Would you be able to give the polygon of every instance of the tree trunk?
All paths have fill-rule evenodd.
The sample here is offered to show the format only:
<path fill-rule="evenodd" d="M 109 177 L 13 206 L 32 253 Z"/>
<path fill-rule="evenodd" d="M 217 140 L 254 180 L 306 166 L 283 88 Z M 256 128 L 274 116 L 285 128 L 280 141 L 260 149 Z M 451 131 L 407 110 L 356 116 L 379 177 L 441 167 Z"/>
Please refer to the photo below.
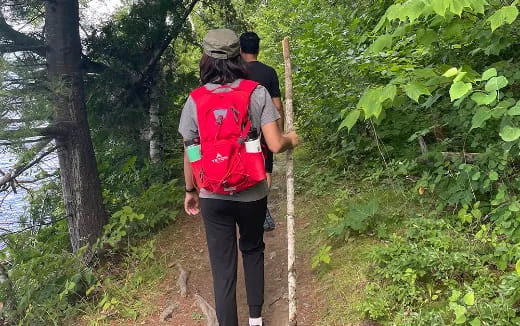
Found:
<path fill-rule="evenodd" d="M 152 163 L 159 163 L 161 158 L 160 130 L 160 114 L 161 92 L 163 84 L 162 74 L 160 71 L 160 67 L 158 67 L 152 85 L 150 92 L 149 122 L 150 123 L 149 130 L 149 151 L 150 159 Z"/>
<path fill-rule="evenodd" d="M 54 113 L 54 121 L 57 126 L 64 125 L 68 126 L 66 134 L 55 138 L 58 151 L 62 189 L 72 249 L 75 252 L 85 245 L 94 243 L 103 230 L 107 217 L 104 209 L 99 178 L 97 172 L 97 166 L 87 119 L 83 79 L 81 68 L 81 46 L 79 32 L 79 15 L 78 0 L 46 0 L 45 5 L 45 25 L 47 49 L 46 55 L 49 81 L 52 89 L 55 108 Z"/>
<path fill-rule="evenodd" d="M 423 136 L 419 136 L 418 139 L 419 144 L 421 152 L 422 155 L 426 155 L 428 152 L 428 148 Z"/>

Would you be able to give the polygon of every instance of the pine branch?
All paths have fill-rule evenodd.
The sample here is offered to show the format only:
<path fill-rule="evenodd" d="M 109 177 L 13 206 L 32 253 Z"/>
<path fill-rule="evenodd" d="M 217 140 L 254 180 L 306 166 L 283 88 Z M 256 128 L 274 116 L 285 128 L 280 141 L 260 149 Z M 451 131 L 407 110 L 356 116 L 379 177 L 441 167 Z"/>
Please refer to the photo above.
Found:
<path fill-rule="evenodd" d="M 38 138 L 30 138 L 17 140 L 11 141 L 0 141 L 0 146 L 10 146 L 15 145 L 26 144 L 37 143 L 49 139 L 49 137 L 42 137 Z"/>
<path fill-rule="evenodd" d="M 45 151 L 38 156 L 33 160 L 27 163 L 17 163 L 15 167 L 11 171 L 6 173 L 0 177 L 0 192 L 5 191 L 10 187 L 13 187 L 16 178 L 29 169 L 40 162 L 46 157 L 54 152 L 57 148 L 56 146 L 52 146 L 51 148 Z M 44 142 L 46 146 L 50 141 Z"/>
<path fill-rule="evenodd" d="M 46 56 L 46 49 L 45 45 L 43 41 L 32 37 L 18 31 L 12 28 L 7 22 L 2 11 L 0 9 L 0 36 L 6 40 L 12 42 L 13 49 L 20 48 L 30 48 L 31 50 L 30 51 L 44 57 Z M 19 51 L 29 51 L 29 50 L 18 50 Z M 7 51 L 10 52 L 17 52 L 15 51 Z"/>
<path fill-rule="evenodd" d="M 0 54 L 11 53 L 15 52 L 28 51 L 39 53 L 37 52 L 41 51 L 45 52 L 46 47 L 43 45 L 30 45 L 10 44 L 1 44 L 0 47 Z"/>
<path fill-rule="evenodd" d="M 0 132 L 0 137 L 5 137 L 6 142 L 10 139 L 17 139 L 13 141 L 15 142 L 19 139 L 26 139 L 30 137 L 34 137 L 41 136 L 53 138 L 60 137 L 66 137 L 70 135 L 77 127 L 77 123 L 72 121 L 60 121 L 45 127 L 35 128 L 22 129 L 6 130 Z"/>
<path fill-rule="evenodd" d="M 0 44 L 0 54 L 19 52 L 26 51 L 34 53 L 42 57 L 46 57 L 46 52 L 47 48 L 44 43 L 44 41 L 30 36 L 14 29 L 7 22 L 1 10 L 0 11 L 0 37 L 11 43 Z M 82 69 L 87 72 L 96 73 L 102 72 L 109 68 L 105 64 L 94 61 L 82 54 Z"/>

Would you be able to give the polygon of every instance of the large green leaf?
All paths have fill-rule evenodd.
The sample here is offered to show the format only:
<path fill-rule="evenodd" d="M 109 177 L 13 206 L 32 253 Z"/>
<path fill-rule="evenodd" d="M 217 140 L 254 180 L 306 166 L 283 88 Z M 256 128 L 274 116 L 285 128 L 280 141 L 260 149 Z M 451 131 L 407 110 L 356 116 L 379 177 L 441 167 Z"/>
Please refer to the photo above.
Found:
<path fill-rule="evenodd" d="M 388 85 L 384 87 L 378 87 L 369 89 L 365 91 L 357 105 L 357 109 L 363 110 L 366 119 L 372 117 L 378 118 L 381 113 L 382 109 L 382 104 L 387 100 L 393 100 L 397 93 L 397 87 L 394 85 Z"/>
<path fill-rule="evenodd" d="M 357 203 L 351 206 L 349 210 L 345 219 L 345 224 L 355 231 L 361 232 L 365 232 L 370 222 L 370 218 L 374 216 L 377 212 L 379 208 L 379 203 L 377 199 L 373 198 L 372 200 L 366 203 Z"/>
<path fill-rule="evenodd" d="M 497 75 L 497 70 L 494 68 L 489 68 L 491 69 L 487 69 L 482 75 L 482 80 L 488 80 L 492 77 L 496 77 Z"/>
<path fill-rule="evenodd" d="M 461 16 L 462 12 L 464 9 L 464 8 L 469 6 L 470 4 L 468 0 L 451 0 L 450 2 L 450 6 L 449 10 L 453 13 L 459 16 Z"/>
<path fill-rule="evenodd" d="M 374 53 L 377 53 L 381 51 L 385 48 L 393 46 L 392 45 L 392 40 L 393 38 L 391 34 L 385 34 L 380 36 L 379 36 L 370 47 L 370 51 Z"/>
<path fill-rule="evenodd" d="M 422 1 L 409 1 L 403 5 L 402 14 L 409 18 L 409 22 L 413 24 L 418 17 L 422 14 L 426 6 L 424 2 Z"/>
<path fill-rule="evenodd" d="M 486 83 L 485 90 L 489 92 L 494 91 L 500 90 L 508 85 L 508 81 L 506 77 L 502 76 L 497 76 L 499 77 L 493 77 Z"/>
<path fill-rule="evenodd" d="M 406 15 L 403 14 L 403 6 L 400 4 L 394 4 L 389 7 L 388 8 L 386 12 L 386 16 L 390 22 L 391 21 L 398 19 L 400 19 L 402 21 L 404 21 L 406 19 Z"/>
<path fill-rule="evenodd" d="M 492 111 L 487 108 L 483 107 L 479 107 L 476 112 L 472 119 L 472 124 L 471 129 L 480 128 L 481 128 L 485 121 L 487 121 L 492 115 Z"/>
<path fill-rule="evenodd" d="M 470 322 L 470 326 L 481 326 L 481 322 L 479 318 L 477 317 Z"/>
<path fill-rule="evenodd" d="M 520 101 L 518 101 L 514 106 L 509 109 L 507 114 L 511 116 L 516 116 L 520 115 Z"/>
<path fill-rule="evenodd" d="M 365 91 L 357 105 L 357 108 L 363 110 L 366 118 L 375 117 L 377 118 L 380 114 L 382 109 L 382 103 L 380 99 L 381 88 L 372 88 L 374 89 L 369 89 Z"/>
<path fill-rule="evenodd" d="M 507 125 L 503 127 L 502 128 L 499 134 L 503 140 L 508 142 L 510 141 L 514 141 L 520 138 L 520 128 L 518 128 L 514 127 Z"/>
<path fill-rule="evenodd" d="M 488 19 L 491 25 L 491 30 L 494 31 L 499 27 L 505 24 L 509 24 L 513 23 L 516 19 L 519 13 L 518 9 L 515 4 L 510 6 L 505 6 L 498 10 L 491 16 Z"/>
<path fill-rule="evenodd" d="M 478 92 L 476 92 L 471 95 L 471 99 L 476 103 L 479 105 L 487 105 L 493 102 L 497 97 L 497 93 L 498 92 L 494 91 L 490 93 Z"/>
<path fill-rule="evenodd" d="M 449 90 L 451 101 L 453 101 L 462 97 L 468 93 L 472 90 L 472 84 L 470 83 L 465 83 L 461 81 L 455 81 L 450 88 L 450 92 Z"/>
<path fill-rule="evenodd" d="M 468 292 L 463 298 L 464 303 L 468 306 L 473 306 L 475 303 L 475 299 L 474 292 Z"/>
<path fill-rule="evenodd" d="M 460 71 L 456 77 L 455 76 L 454 81 L 461 81 L 467 74 L 467 72 L 461 71 Z"/>
<path fill-rule="evenodd" d="M 443 17 L 445 16 L 446 12 L 450 5 L 450 0 L 431 0 L 431 6 L 435 12 L 437 14 Z"/>
<path fill-rule="evenodd" d="M 417 82 L 413 82 L 404 86 L 404 88 L 406 95 L 416 102 L 418 102 L 421 95 L 431 95 L 431 94 L 428 88 L 424 84 Z"/>
<path fill-rule="evenodd" d="M 485 7 L 489 5 L 489 3 L 485 0 L 468 0 L 474 12 L 482 14 L 485 12 Z"/>
<path fill-rule="evenodd" d="M 453 302 L 450 303 L 450 308 L 452 309 L 455 314 L 455 321 L 454 319 L 455 324 L 464 324 L 466 321 L 467 320 L 466 315 L 467 310 L 465 307 Z"/>
<path fill-rule="evenodd" d="M 347 127 L 349 133 L 351 129 L 354 126 L 358 119 L 361 113 L 359 109 L 355 109 L 348 114 L 342 122 L 339 127 L 338 130 L 340 130 L 345 127 Z"/>
<path fill-rule="evenodd" d="M 380 101 L 383 102 L 387 100 L 391 100 L 393 101 L 397 93 L 397 87 L 394 85 L 388 85 L 383 88 L 382 89 L 379 96 Z"/>
<path fill-rule="evenodd" d="M 451 68 L 444 72 L 445 73 L 441 76 L 447 77 L 449 78 L 457 75 L 459 71 L 457 68 L 453 67 L 454 68 Z"/>

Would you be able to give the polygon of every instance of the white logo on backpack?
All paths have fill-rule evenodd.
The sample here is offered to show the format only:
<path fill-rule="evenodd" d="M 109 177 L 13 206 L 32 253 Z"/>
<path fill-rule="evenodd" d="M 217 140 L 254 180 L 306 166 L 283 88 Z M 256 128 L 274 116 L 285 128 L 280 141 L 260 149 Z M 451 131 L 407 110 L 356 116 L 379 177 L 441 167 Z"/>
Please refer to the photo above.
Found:
<path fill-rule="evenodd" d="M 219 153 L 217 153 L 216 158 L 212 160 L 212 162 L 217 164 L 222 163 L 230 158 L 227 156 L 223 156 Z"/>

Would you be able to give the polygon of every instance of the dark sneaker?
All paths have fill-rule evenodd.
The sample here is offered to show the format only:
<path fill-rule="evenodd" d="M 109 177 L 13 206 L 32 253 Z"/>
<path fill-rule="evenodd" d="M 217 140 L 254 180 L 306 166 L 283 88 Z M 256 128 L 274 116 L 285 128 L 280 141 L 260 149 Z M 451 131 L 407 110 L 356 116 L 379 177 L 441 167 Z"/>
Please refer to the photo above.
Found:
<path fill-rule="evenodd" d="M 266 210 L 266 215 L 265 220 L 263 225 L 264 231 L 268 232 L 274 230 L 276 226 L 275 222 L 270 213 L 269 209 Z"/>

